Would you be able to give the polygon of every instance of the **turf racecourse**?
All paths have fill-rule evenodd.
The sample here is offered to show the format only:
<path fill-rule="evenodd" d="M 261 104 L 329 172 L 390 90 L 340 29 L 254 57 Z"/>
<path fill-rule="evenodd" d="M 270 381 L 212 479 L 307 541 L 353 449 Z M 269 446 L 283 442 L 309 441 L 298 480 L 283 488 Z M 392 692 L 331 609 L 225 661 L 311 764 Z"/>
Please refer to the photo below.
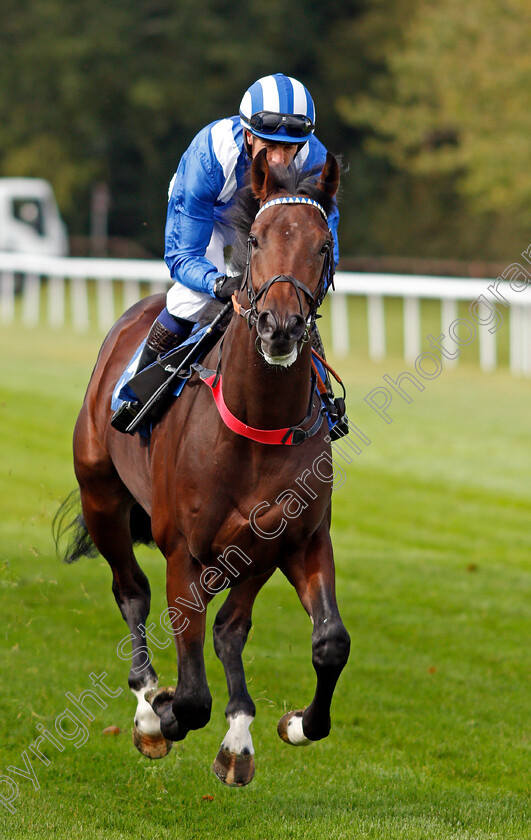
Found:
<path fill-rule="evenodd" d="M 214 700 L 212 720 L 204 730 L 191 734 L 162 762 L 150 762 L 135 752 L 130 735 L 134 703 L 126 682 L 128 666 L 116 656 L 116 644 L 127 632 L 110 591 L 110 572 L 101 557 L 66 567 L 55 558 L 49 524 L 59 502 L 73 486 L 71 431 L 97 351 L 98 337 L 4 327 L 0 333 L 1 501 L 0 583 L 1 613 L 0 772 L 19 784 L 13 814 L 0 804 L 0 838 L 145 838 L 273 840 L 277 838 L 407 838 L 411 840 L 475 840 L 528 837 L 530 780 L 529 686 L 531 499 L 530 383 L 505 374 L 481 375 L 471 365 L 443 373 L 408 405 L 396 398 L 390 411 L 395 421 L 387 426 L 363 400 L 385 374 L 396 375 L 407 367 L 399 360 L 376 366 L 361 358 L 340 363 L 349 387 L 349 412 L 372 443 L 348 466 L 334 495 L 333 527 L 340 607 L 353 641 L 351 658 L 335 693 L 332 736 L 306 749 L 291 748 L 279 741 L 275 728 L 282 711 L 309 703 L 314 683 L 310 647 L 311 626 L 288 583 L 277 572 L 257 603 L 253 633 L 243 657 L 258 715 L 253 726 L 257 768 L 256 780 L 243 791 L 223 787 L 209 770 L 224 733 L 225 680 L 208 632 L 206 651 L 207 671 Z M 115 697 L 106 696 L 106 708 L 93 705 L 94 722 L 78 713 L 87 728 L 85 743 L 64 740 L 62 753 L 49 743 L 41 747 L 49 763 L 32 758 L 35 781 L 7 770 L 9 765 L 25 770 L 22 754 L 37 737 L 39 723 L 56 735 L 55 722 L 66 709 L 76 711 L 66 692 L 78 696 L 91 686 L 89 674 L 103 674 Z M 153 589 L 152 616 L 155 622 L 164 608 L 164 562 L 155 551 L 139 552 Z M 161 684 L 171 684 L 176 676 L 173 647 L 155 654 Z M 110 724 L 121 728 L 116 737 L 101 734 Z M 0 780 L 0 794 L 9 799 L 10 786 Z"/>

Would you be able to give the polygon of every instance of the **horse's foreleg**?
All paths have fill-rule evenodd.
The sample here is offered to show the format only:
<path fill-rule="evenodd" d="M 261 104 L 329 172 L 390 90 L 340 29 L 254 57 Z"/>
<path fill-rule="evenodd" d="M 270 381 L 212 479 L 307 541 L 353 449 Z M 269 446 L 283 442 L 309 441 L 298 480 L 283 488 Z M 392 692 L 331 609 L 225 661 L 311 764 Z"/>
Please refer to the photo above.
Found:
<path fill-rule="evenodd" d="M 92 479 L 90 488 L 80 481 L 83 516 L 90 534 L 97 548 L 110 565 L 113 577 L 112 590 L 121 613 L 129 628 L 130 638 L 124 642 L 131 643 L 131 668 L 128 679 L 129 686 L 138 701 L 134 720 L 133 741 L 141 753 L 151 758 L 161 758 L 169 752 L 172 744 L 161 735 L 159 719 L 145 699 L 145 692 L 157 686 L 157 675 L 151 663 L 146 643 L 145 628 L 150 606 L 150 589 L 148 580 L 138 564 L 133 552 L 129 521 L 131 502 L 130 498 L 112 477 L 108 477 L 97 487 Z"/>
<path fill-rule="evenodd" d="M 167 619 L 173 630 L 178 656 L 178 679 L 175 693 L 162 689 L 152 697 L 148 696 L 153 709 L 159 717 L 162 735 L 172 741 L 181 741 L 189 731 L 204 727 L 210 719 L 212 700 L 206 678 L 203 649 L 205 633 L 206 607 L 212 596 L 201 586 L 201 567 L 183 550 L 174 551 L 167 558 L 167 598 L 168 604 Z"/>
<path fill-rule="evenodd" d="M 213 765 L 214 772 L 222 782 L 231 786 L 242 786 L 248 784 L 254 776 L 254 751 L 250 730 L 255 714 L 255 705 L 248 692 L 242 658 L 242 654 L 251 626 L 251 617 L 253 605 L 257 594 L 273 572 L 250 579 L 232 589 L 216 617 L 214 625 L 214 649 L 224 667 L 229 695 L 229 701 L 225 710 L 225 714 L 229 727 Z"/>
<path fill-rule="evenodd" d="M 301 745 L 324 738 L 329 734 L 331 724 L 330 710 L 334 689 L 341 672 L 347 662 L 350 648 L 350 638 L 340 618 L 335 596 L 335 577 L 332 548 L 328 528 L 323 526 L 313 538 L 302 560 L 298 557 L 289 561 L 281 568 L 294 586 L 301 601 L 313 621 L 312 646 L 312 661 L 317 677 L 317 685 L 313 700 L 306 709 L 286 714 L 279 722 L 278 731 L 281 738 L 288 743 Z"/>

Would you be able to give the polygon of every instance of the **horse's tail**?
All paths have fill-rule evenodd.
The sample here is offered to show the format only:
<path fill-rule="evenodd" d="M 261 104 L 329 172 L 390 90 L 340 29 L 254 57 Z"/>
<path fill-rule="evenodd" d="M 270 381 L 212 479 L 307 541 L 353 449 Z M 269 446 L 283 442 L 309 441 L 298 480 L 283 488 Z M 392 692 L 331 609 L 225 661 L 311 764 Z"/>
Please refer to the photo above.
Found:
<path fill-rule="evenodd" d="M 84 556 L 91 557 L 97 556 L 98 552 L 90 536 L 81 512 L 79 489 L 70 492 L 59 508 L 52 521 L 52 532 L 57 554 L 65 563 L 72 563 Z M 60 545 L 66 538 L 67 542 L 65 548 L 60 548 Z"/>
<path fill-rule="evenodd" d="M 52 524 L 52 531 L 57 554 L 66 563 L 72 563 L 84 556 L 93 557 L 98 556 L 98 551 L 92 540 L 81 512 L 80 495 L 77 489 L 72 491 L 63 502 L 54 517 Z M 139 504 L 135 503 L 131 509 L 130 520 L 131 537 L 134 543 L 142 543 L 148 545 L 154 543 L 151 528 L 151 520 L 149 516 Z M 64 541 L 65 538 L 67 542 L 65 549 L 59 547 L 59 543 Z"/>

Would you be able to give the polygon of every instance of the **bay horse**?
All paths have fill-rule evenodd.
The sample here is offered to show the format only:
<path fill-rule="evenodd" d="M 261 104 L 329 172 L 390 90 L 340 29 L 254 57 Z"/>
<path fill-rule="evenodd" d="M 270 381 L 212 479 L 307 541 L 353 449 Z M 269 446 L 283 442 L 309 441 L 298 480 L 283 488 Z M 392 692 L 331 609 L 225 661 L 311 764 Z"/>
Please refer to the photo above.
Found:
<path fill-rule="evenodd" d="M 278 733 L 285 742 L 299 746 L 328 736 L 331 727 L 330 708 L 335 685 L 348 658 L 350 641 L 336 604 L 333 554 L 329 531 L 331 515 L 330 439 L 311 376 L 311 353 L 308 332 L 330 276 L 332 240 L 326 220 L 339 184 L 339 166 L 331 154 L 320 174 L 305 178 L 282 167 L 269 167 L 264 150 L 252 162 L 250 183 L 234 224 L 239 233 L 235 261 L 241 263 L 245 281 L 233 299 L 235 312 L 223 337 L 222 351 L 214 346 L 204 361 L 205 367 L 217 369 L 216 382 L 192 375 L 179 398 L 174 400 L 149 437 L 122 435 L 110 426 L 111 396 L 117 380 L 163 306 L 164 296 L 156 295 L 136 303 L 116 323 L 102 345 L 74 431 L 74 461 L 83 517 L 77 517 L 65 560 L 72 561 L 94 546 L 111 565 L 112 591 L 130 632 L 132 660 L 128 683 L 137 700 L 132 738 L 140 752 L 151 758 L 162 757 L 190 731 L 204 727 L 210 719 L 212 700 L 206 677 L 203 652 L 206 606 L 217 592 L 229 591 L 214 621 L 214 649 L 224 667 L 230 697 L 225 712 L 229 727 L 212 769 L 228 785 L 246 785 L 254 776 L 253 745 L 249 729 L 256 709 L 246 685 L 241 655 L 249 632 L 254 599 L 277 567 L 294 587 L 313 624 L 312 661 L 318 683 L 309 707 L 285 714 L 279 722 Z M 178 681 L 175 689 L 157 689 L 157 676 L 147 652 L 146 627 L 150 605 L 150 586 L 133 553 L 133 542 L 153 540 L 167 560 L 167 597 L 166 626 L 174 637 L 178 656 Z M 262 442 L 279 429 L 285 432 L 284 443 Z M 212 400 L 216 384 L 222 407 Z"/>

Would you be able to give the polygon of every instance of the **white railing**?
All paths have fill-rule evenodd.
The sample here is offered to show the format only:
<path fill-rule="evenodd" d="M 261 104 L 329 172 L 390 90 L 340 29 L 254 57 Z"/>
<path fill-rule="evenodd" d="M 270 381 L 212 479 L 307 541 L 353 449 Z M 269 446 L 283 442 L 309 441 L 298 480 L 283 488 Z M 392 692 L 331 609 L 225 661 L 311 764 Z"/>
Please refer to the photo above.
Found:
<path fill-rule="evenodd" d="M 435 299 L 441 302 L 441 333 L 446 336 L 454 328 L 454 343 L 470 344 L 470 337 L 459 339 L 457 327 L 473 330 L 479 342 L 479 364 L 484 371 L 493 370 L 497 365 L 497 331 L 509 315 L 510 345 L 510 367 L 513 373 L 531 375 L 531 286 L 524 281 L 515 282 L 398 275 L 337 272 L 336 291 L 331 294 L 332 348 L 337 355 L 346 355 L 350 349 L 348 306 L 349 296 L 364 297 L 367 301 L 368 347 L 370 358 L 377 361 L 386 357 L 385 297 L 402 298 L 403 304 L 404 358 L 412 364 L 426 348 L 421 331 L 421 299 Z M 171 283 L 167 267 L 161 261 L 42 257 L 24 254 L 0 253 L 0 321 L 10 323 L 18 316 L 27 327 L 36 326 L 43 317 L 52 327 L 59 328 L 67 321 L 67 301 L 71 310 L 71 323 L 77 331 L 88 329 L 90 322 L 89 282 L 95 282 L 95 317 L 99 329 L 107 331 L 121 313 L 145 293 L 164 292 Z M 471 302 L 473 314 L 466 318 L 458 318 L 458 301 Z M 20 311 L 17 304 L 17 291 L 20 291 Z M 445 358 L 446 363 L 451 366 L 456 360 Z M 518 278 L 526 275 L 517 272 Z"/>
<path fill-rule="evenodd" d="M 474 336 L 463 337 L 461 344 L 466 344 L 477 338 L 479 345 L 479 363 L 482 370 L 491 371 L 497 367 L 497 333 L 503 322 L 509 319 L 509 362 L 511 371 L 516 374 L 531 375 L 531 284 L 521 279 L 526 274 L 515 264 L 515 270 L 506 274 L 514 280 L 453 278 L 360 273 L 337 273 L 336 291 L 331 297 L 334 352 L 345 354 L 349 349 L 347 298 L 352 295 L 366 297 L 369 353 L 372 360 L 382 360 L 386 354 L 386 336 L 384 302 L 386 297 L 403 298 L 404 359 L 412 365 L 426 347 L 426 337 L 421 335 L 420 301 L 424 299 L 439 300 L 441 304 L 441 334 L 448 338 L 449 332 L 456 335 L 458 325 L 467 328 L 466 320 L 474 331 Z M 468 313 L 468 318 L 458 318 L 458 301 L 468 301 L 473 307 L 475 317 Z M 450 367 L 458 361 L 446 358 L 444 363 Z"/>
<path fill-rule="evenodd" d="M 68 285 L 73 328 L 81 332 L 89 327 L 89 307 L 88 280 L 96 281 L 97 325 L 102 330 L 108 330 L 122 312 L 142 297 L 141 284 L 149 284 L 150 293 L 166 291 L 170 284 L 168 269 L 162 261 L 47 257 L 32 255 L 0 252 L 0 321 L 9 322 L 15 319 L 16 292 L 19 285 L 22 293 L 21 318 L 25 325 L 34 326 L 40 322 L 42 304 L 47 309 L 47 322 L 53 327 L 62 327 L 66 320 L 66 306 Z M 117 304 L 115 293 L 115 284 L 122 285 L 122 302 Z M 44 301 L 41 293 L 42 279 L 47 279 Z"/>

